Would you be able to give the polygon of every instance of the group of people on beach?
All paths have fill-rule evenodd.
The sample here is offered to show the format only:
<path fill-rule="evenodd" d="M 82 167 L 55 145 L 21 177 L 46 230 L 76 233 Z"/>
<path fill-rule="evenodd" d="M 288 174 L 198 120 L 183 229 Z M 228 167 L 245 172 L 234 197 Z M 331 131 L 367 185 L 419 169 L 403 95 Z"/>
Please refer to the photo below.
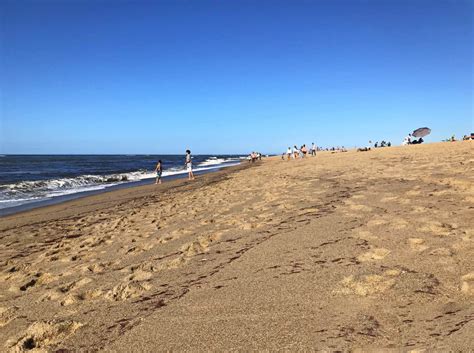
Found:
<path fill-rule="evenodd" d="M 391 142 L 389 141 L 387 142 L 383 140 L 380 143 L 380 145 L 378 141 L 376 143 L 375 141 L 374 148 L 392 147 L 391 146 Z"/>
<path fill-rule="evenodd" d="M 370 151 L 372 148 L 376 148 L 391 147 L 392 145 L 390 141 L 388 142 L 382 140 L 380 144 L 379 144 L 377 140 L 374 145 L 370 139 L 367 146 L 362 148 L 358 148 L 357 151 L 358 152 Z"/>
<path fill-rule="evenodd" d="M 188 149 L 187 151 L 186 149 L 185 162 L 185 167 L 188 174 L 188 180 L 194 180 L 191 151 Z M 162 160 L 159 160 L 155 168 L 156 178 L 155 184 L 161 184 L 162 182 L 163 164 Z"/>
<path fill-rule="evenodd" d="M 248 162 L 252 162 L 253 163 L 257 161 L 258 160 L 262 160 L 262 154 L 260 152 L 256 152 L 254 151 L 250 154 L 249 154 L 247 158 Z"/>
<path fill-rule="evenodd" d="M 331 153 L 338 152 L 347 152 L 347 149 L 343 146 L 338 146 L 334 147 L 324 149 L 327 151 L 331 151 Z"/>
<path fill-rule="evenodd" d="M 285 159 L 285 154 L 287 158 L 288 161 L 292 158 L 296 159 L 301 158 L 305 158 L 307 154 L 308 155 L 316 156 L 317 147 L 316 146 L 314 142 L 313 142 L 311 147 L 312 148 L 308 149 L 305 144 L 303 144 L 299 149 L 295 144 L 293 148 L 289 147 L 288 148 L 286 152 L 282 154 L 282 159 Z"/>
<path fill-rule="evenodd" d="M 471 135 L 463 135 L 462 141 L 474 140 L 474 133 L 469 134 Z M 451 137 L 441 141 L 445 142 L 455 142 L 457 141 L 455 136 L 454 133 Z"/>
<path fill-rule="evenodd" d="M 402 143 L 402 145 L 419 144 L 423 143 L 424 141 L 422 137 L 421 137 L 418 139 L 410 133 L 404 138 L 404 140 Z"/>

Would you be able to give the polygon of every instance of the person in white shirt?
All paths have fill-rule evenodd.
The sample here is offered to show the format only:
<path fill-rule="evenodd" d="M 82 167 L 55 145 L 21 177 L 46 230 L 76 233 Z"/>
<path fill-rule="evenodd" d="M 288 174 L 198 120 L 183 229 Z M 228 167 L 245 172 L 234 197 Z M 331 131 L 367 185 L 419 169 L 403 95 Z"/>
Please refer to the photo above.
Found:
<path fill-rule="evenodd" d="M 407 145 L 412 144 L 413 141 L 412 140 L 413 137 L 411 133 L 409 133 L 405 138 L 403 144 L 403 145 Z"/>
<path fill-rule="evenodd" d="M 311 154 L 312 156 L 316 156 L 316 146 L 314 142 L 313 141 L 311 148 Z"/>
<path fill-rule="evenodd" d="M 297 159 L 299 156 L 300 151 L 299 150 L 296 146 L 295 144 L 293 150 L 293 155 L 294 159 Z"/>
<path fill-rule="evenodd" d="M 286 154 L 287 154 L 287 160 L 290 160 L 292 154 L 292 150 L 291 147 L 288 147 Z"/>

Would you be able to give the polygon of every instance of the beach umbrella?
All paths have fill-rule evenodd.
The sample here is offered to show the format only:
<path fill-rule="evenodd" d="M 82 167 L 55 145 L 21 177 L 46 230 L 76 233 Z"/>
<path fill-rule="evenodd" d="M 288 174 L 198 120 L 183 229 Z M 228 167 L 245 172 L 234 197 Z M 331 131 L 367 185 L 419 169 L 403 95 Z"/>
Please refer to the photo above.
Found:
<path fill-rule="evenodd" d="M 415 137 L 424 137 L 430 134 L 431 130 L 430 128 L 426 127 L 421 127 L 423 128 L 419 128 L 413 131 L 412 135 Z"/>

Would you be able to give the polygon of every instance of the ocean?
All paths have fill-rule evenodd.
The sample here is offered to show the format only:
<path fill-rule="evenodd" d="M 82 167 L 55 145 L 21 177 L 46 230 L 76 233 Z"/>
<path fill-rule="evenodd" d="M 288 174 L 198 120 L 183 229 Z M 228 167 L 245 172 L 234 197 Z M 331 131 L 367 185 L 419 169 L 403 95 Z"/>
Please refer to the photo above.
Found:
<path fill-rule="evenodd" d="M 155 176 L 154 170 L 157 162 L 160 158 L 163 163 L 163 175 L 164 179 L 174 176 L 185 175 L 184 155 L 20 155 L 0 155 L 0 215 L 10 213 L 7 209 L 16 209 L 20 206 L 32 205 L 40 205 L 49 200 L 55 200 L 77 197 L 87 192 L 97 192 L 119 186 L 130 186 L 141 183 L 152 182 Z M 243 157 L 236 155 L 194 155 L 193 160 L 193 170 L 199 172 L 210 171 L 238 164 Z"/>

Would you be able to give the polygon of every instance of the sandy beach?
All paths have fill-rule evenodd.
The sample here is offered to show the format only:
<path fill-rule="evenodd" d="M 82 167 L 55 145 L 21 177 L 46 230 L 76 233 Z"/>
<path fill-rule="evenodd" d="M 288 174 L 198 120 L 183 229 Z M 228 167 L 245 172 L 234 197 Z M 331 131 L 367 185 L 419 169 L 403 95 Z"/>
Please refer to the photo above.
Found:
<path fill-rule="evenodd" d="M 320 153 L 314 158 L 286 161 L 274 157 L 255 164 L 247 164 L 199 177 L 194 181 L 177 180 L 157 186 L 150 185 L 109 192 L 0 218 L 0 351 L 104 351 L 119 352 L 266 350 L 379 351 L 409 352 L 434 351 L 471 351 L 474 346 L 474 208 L 473 141 L 375 149 L 368 152 Z"/>

